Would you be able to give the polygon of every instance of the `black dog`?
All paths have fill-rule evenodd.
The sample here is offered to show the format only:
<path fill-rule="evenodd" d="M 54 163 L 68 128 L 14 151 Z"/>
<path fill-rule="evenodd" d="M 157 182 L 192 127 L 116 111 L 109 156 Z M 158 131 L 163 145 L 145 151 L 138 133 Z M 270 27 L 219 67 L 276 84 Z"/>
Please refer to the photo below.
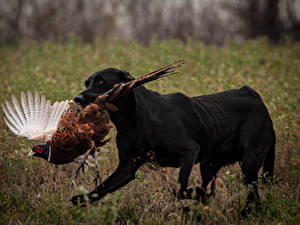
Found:
<path fill-rule="evenodd" d="M 115 172 L 93 191 L 88 196 L 89 201 L 95 201 L 125 185 L 135 178 L 135 173 L 140 166 L 147 161 L 147 154 L 151 151 L 155 153 L 156 162 L 163 167 L 180 167 L 179 180 L 181 187 L 176 196 L 180 198 L 191 198 L 193 189 L 187 189 L 189 176 L 193 165 L 200 163 L 200 170 L 203 181 L 201 187 L 196 188 L 196 199 L 207 200 L 206 188 L 210 181 L 214 181 L 216 174 L 221 167 L 239 161 L 247 186 L 252 185 L 251 190 L 248 195 L 246 206 L 251 202 L 259 199 L 257 185 L 258 171 L 262 165 L 265 172 L 271 180 L 273 173 L 275 149 L 275 134 L 272 122 L 267 109 L 258 93 L 249 87 L 243 86 L 242 88 L 230 90 L 214 94 L 194 97 L 189 97 L 181 93 L 168 94 L 164 95 L 150 90 L 144 87 L 138 88 L 131 93 L 123 96 L 113 103 L 120 109 L 116 112 L 110 112 L 111 121 L 115 124 L 117 131 L 117 144 L 119 156 L 119 165 Z M 109 68 L 94 74 L 85 82 L 86 90 L 80 93 L 74 100 L 84 106 L 92 102 L 99 95 L 111 89 L 115 84 L 129 81 L 133 78 L 127 72 Z M 72 197 L 73 204 L 82 203 L 86 201 L 82 195 Z"/>

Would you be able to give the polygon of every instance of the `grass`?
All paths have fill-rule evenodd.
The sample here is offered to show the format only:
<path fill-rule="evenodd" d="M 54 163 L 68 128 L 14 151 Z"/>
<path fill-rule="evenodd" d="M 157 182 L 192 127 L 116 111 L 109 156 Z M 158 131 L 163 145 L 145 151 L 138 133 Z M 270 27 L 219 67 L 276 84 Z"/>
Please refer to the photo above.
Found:
<path fill-rule="evenodd" d="M 69 201 L 72 196 L 84 191 L 93 189 L 93 171 L 89 170 L 84 176 L 80 175 L 76 181 L 76 186 L 70 184 L 73 178 L 74 164 L 59 166 L 52 165 L 41 159 L 27 157 L 28 151 L 35 143 L 13 135 L 6 126 L 2 118 L 0 122 L 0 224 L 217 224 L 300 224 L 300 115 L 299 111 L 300 95 L 300 44 L 287 41 L 279 46 L 273 46 L 264 39 L 249 41 L 242 44 L 228 42 L 222 47 L 207 46 L 200 42 L 191 40 L 186 45 L 178 41 L 161 42 L 154 40 L 147 47 L 139 45 L 134 42 L 126 43 L 99 39 L 94 45 L 83 44 L 80 40 L 74 39 L 64 44 L 54 43 L 41 43 L 22 41 L 17 45 L 0 45 L 0 103 L 14 94 L 18 96 L 21 91 L 32 90 L 43 94 L 53 101 L 71 99 L 84 89 L 84 80 L 93 72 L 109 67 L 114 67 L 127 70 L 133 75 L 138 76 L 180 58 L 186 58 L 190 61 L 178 74 L 147 85 L 147 87 L 164 93 L 183 92 L 189 95 L 208 94 L 232 88 L 238 88 L 246 84 L 257 90 L 263 98 L 270 112 L 277 134 L 275 173 L 275 183 L 269 188 L 259 182 L 259 188 L 262 199 L 262 210 L 251 214 L 248 218 L 241 217 L 239 213 L 245 201 L 245 191 L 239 166 L 235 164 L 222 169 L 218 174 L 216 196 L 207 206 L 190 200 L 179 201 L 168 190 L 177 186 L 178 169 L 164 168 L 151 169 L 149 165 L 145 165 L 138 171 L 136 179 L 120 190 L 106 196 L 103 200 L 84 208 L 73 207 Z M 117 151 L 115 143 L 115 131 L 111 131 L 112 142 L 107 145 L 109 152 L 103 155 L 108 158 L 101 164 L 101 173 L 105 177 L 111 174 L 118 164 Z M 198 164 L 193 170 L 190 179 L 191 187 L 201 182 Z M 190 206 L 190 212 L 184 213 L 185 206 Z M 1 109 L 0 118 L 4 117 Z"/>

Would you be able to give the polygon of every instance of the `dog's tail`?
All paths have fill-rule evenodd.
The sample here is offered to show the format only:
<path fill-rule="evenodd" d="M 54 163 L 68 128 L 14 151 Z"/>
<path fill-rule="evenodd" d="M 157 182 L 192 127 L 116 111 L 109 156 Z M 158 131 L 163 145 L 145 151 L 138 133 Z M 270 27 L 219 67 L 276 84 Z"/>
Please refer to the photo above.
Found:
<path fill-rule="evenodd" d="M 264 161 L 263 168 L 263 182 L 266 184 L 273 181 L 273 176 L 275 157 L 275 148 L 276 138 L 274 130 L 273 131 L 270 144 L 269 147 L 266 157 Z"/>

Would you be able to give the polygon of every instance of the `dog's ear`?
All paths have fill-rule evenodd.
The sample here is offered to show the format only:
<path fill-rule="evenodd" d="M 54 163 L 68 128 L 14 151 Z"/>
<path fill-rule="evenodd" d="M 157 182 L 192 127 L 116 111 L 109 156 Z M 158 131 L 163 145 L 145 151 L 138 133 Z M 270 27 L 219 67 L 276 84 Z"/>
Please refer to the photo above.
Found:
<path fill-rule="evenodd" d="M 131 74 L 130 76 L 130 73 L 124 70 L 122 71 L 123 73 L 123 77 L 126 82 L 131 81 L 135 79 Z"/>

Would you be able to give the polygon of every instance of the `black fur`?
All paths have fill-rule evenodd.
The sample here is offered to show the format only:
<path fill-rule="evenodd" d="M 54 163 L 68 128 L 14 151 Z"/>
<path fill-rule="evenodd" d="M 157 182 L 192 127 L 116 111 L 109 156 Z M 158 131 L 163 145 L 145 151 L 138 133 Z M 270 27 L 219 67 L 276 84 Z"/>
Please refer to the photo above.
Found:
<path fill-rule="evenodd" d="M 214 94 L 193 97 L 189 97 L 181 93 L 168 94 L 164 95 L 150 90 L 144 87 L 137 88 L 131 93 L 118 99 L 113 103 L 120 109 L 116 112 L 110 112 L 111 120 L 115 125 L 117 130 L 117 144 L 119 155 L 119 165 L 115 172 L 93 191 L 88 196 L 90 201 L 95 201 L 125 185 L 135 178 L 135 173 L 140 166 L 147 161 L 147 153 L 154 151 L 157 163 L 164 167 L 180 167 L 179 182 L 181 186 L 179 192 L 175 194 L 180 198 L 191 198 L 191 189 L 188 189 L 188 181 L 191 170 L 194 165 L 200 162 L 200 170 L 203 181 L 202 186 L 196 189 L 197 199 L 207 200 L 206 188 L 209 182 L 214 180 L 216 174 L 221 167 L 239 161 L 245 178 L 245 185 L 253 185 L 247 199 L 247 204 L 259 199 L 257 187 L 257 178 L 260 167 L 264 165 L 264 171 L 272 178 L 274 165 L 275 135 L 272 122 L 267 109 L 258 93 L 246 85 L 239 89 L 234 89 Z M 88 78 L 86 82 L 86 90 L 82 92 L 75 98 L 76 102 L 86 105 L 92 102 L 96 96 L 109 90 L 117 83 L 129 81 L 132 77 L 126 72 L 111 68 L 96 73 Z M 82 195 L 72 197 L 74 205 L 85 201 Z M 102 84 L 98 85 L 100 79 Z"/>

